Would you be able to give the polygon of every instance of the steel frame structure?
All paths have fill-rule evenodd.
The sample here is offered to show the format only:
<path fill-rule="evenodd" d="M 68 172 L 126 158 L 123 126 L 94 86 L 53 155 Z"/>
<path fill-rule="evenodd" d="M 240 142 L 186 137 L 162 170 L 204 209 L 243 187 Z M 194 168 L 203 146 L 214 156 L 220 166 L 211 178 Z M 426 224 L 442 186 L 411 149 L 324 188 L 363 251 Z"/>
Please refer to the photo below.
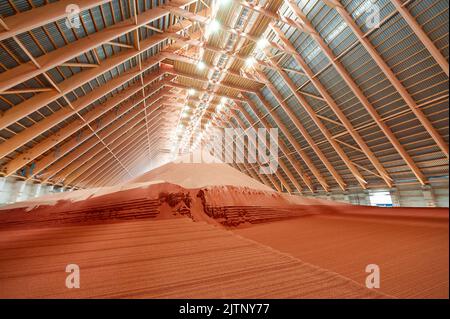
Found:
<path fill-rule="evenodd" d="M 0 21 L 0 107 L 0 161 L 2 175 L 74 189 L 109 185 L 126 181 L 141 172 L 140 167 L 158 157 L 162 150 L 170 148 L 176 122 L 186 126 L 193 123 L 179 115 L 186 108 L 193 114 L 196 109 L 204 108 L 188 141 L 210 124 L 219 128 L 277 127 L 280 131 L 280 170 L 269 176 L 260 175 L 254 163 L 234 163 L 233 166 L 274 189 L 291 193 L 345 191 L 350 187 L 369 188 L 381 185 L 389 189 L 398 184 L 415 182 L 423 186 L 432 178 L 448 175 L 448 124 L 448 89 L 442 89 L 448 80 L 448 23 L 442 19 L 442 9 L 448 17 L 448 2 L 437 0 L 393 0 L 372 2 L 385 11 L 377 27 L 370 27 L 364 20 L 368 10 L 359 1 L 319 0 L 298 1 L 290 0 L 232 1 L 224 5 L 215 0 L 77 0 L 81 27 L 76 30 L 65 27 L 69 0 L 38 4 L 31 0 L 8 0 Z M 216 109 L 224 98 L 229 112 L 221 119 Z M 211 35 L 212 16 L 219 23 L 219 30 Z M 406 38 L 397 43 L 390 41 L 402 32 Z M 418 52 L 404 57 L 415 46 Z"/>

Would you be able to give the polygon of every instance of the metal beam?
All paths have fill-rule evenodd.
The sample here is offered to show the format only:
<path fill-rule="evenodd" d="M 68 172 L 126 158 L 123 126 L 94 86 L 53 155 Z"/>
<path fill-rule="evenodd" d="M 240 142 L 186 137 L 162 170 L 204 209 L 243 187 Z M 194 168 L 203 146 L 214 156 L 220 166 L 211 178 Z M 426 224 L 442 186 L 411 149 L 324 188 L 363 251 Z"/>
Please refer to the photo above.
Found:
<path fill-rule="evenodd" d="M 35 61 L 39 64 L 40 68 L 36 68 L 34 64 L 30 62 L 25 63 L 4 72 L 0 74 L 0 93 L 12 87 L 24 82 L 66 62 L 82 54 L 94 49 L 100 45 L 113 40 L 133 31 L 153 21 L 161 18 L 170 13 L 168 10 L 161 7 L 156 7 L 143 12 L 137 16 L 137 23 L 129 20 L 124 20 L 93 34 L 70 43 L 65 46 L 52 51 L 42 56 L 35 58 Z M 180 7 L 196 1 L 190 0 L 179 0 Z"/>
<path fill-rule="evenodd" d="M 72 163 L 81 158 L 85 158 L 88 159 L 98 152 L 102 151 L 103 149 L 95 139 L 90 138 L 77 148 L 77 150 L 68 154 L 49 167 L 41 176 L 46 183 L 49 179 L 58 180 L 58 176 L 68 175 L 69 166 L 71 165 L 76 169 Z M 142 109 L 137 112 L 130 111 L 129 114 L 124 115 L 121 119 L 114 123 L 111 129 L 103 130 L 99 133 L 109 145 L 113 143 L 122 136 L 122 130 L 126 130 L 135 125 L 141 121 L 138 115 L 142 113 Z M 154 106 L 154 110 L 159 110 L 160 104 Z M 83 163 L 85 159 L 80 162 Z"/>
<path fill-rule="evenodd" d="M 110 179 L 106 178 L 103 181 L 104 186 L 117 185 L 118 183 L 122 183 L 126 180 L 124 180 L 124 176 L 119 170 L 117 173 L 109 175 Z M 141 155 L 136 157 L 134 161 L 130 165 L 134 167 L 133 171 L 133 175 L 136 176 L 139 174 L 135 174 L 136 168 L 140 167 L 143 163 L 142 164 L 143 160 L 142 159 L 144 154 L 141 153 Z M 150 161 L 154 160 L 158 155 L 158 153 L 157 153 L 151 157 Z"/>
<path fill-rule="evenodd" d="M 294 83 L 285 71 L 281 69 L 274 59 L 269 58 L 274 67 L 276 67 L 278 72 L 283 79 L 299 103 L 308 114 L 324 136 L 345 164 L 361 186 L 366 187 L 360 184 L 366 184 L 365 180 L 352 162 L 347 155 L 333 137 L 326 127 L 320 120 L 320 118 L 324 118 L 317 114 L 308 102 L 303 96 L 296 88 Z M 341 122 L 337 124 L 342 125 Z"/>
<path fill-rule="evenodd" d="M 302 187 L 298 184 L 296 180 L 287 168 L 285 164 L 281 161 L 279 161 L 279 164 L 283 170 L 290 180 L 300 193 L 302 192 Z M 279 171 L 278 168 L 275 173 L 277 177 L 289 192 L 290 193 L 292 193 L 292 190 L 288 183 Z M 246 129 L 245 126 L 244 122 L 237 116 L 233 117 L 237 122 L 240 128 L 244 130 Z M 237 137 L 240 139 L 241 143 L 243 142 L 248 143 L 250 139 L 246 140 L 245 141 L 245 137 L 239 136 Z M 258 144 L 262 142 L 266 149 L 270 149 L 267 146 L 266 141 L 262 140 L 263 141 L 258 141 Z M 233 125 L 232 121 L 229 121 L 229 123 L 232 127 L 236 128 L 237 127 Z M 250 142 L 254 145 L 255 149 L 257 149 L 257 145 L 254 144 L 255 140 Z M 257 159 L 259 158 L 255 158 L 256 162 L 258 162 L 261 167 L 262 163 Z M 248 159 L 248 147 L 247 145 L 247 161 Z"/>
<path fill-rule="evenodd" d="M 152 138 L 150 144 L 147 143 L 146 135 L 146 131 L 143 126 L 141 131 L 133 132 L 133 133 L 124 145 L 120 149 L 119 153 L 122 161 L 127 164 L 127 166 L 131 167 L 129 164 L 136 155 L 141 155 L 147 153 L 146 148 L 150 147 L 159 142 L 158 138 Z M 113 171 L 118 169 L 120 172 L 120 167 L 118 167 L 107 158 L 103 159 L 105 160 L 96 164 L 90 169 L 86 171 L 84 175 L 76 184 L 79 185 L 92 187 L 98 185 L 102 185 L 102 181 L 109 176 L 110 176 Z M 162 127 L 159 123 L 152 131 L 158 130 Z"/>
<path fill-rule="evenodd" d="M 83 170 L 83 165 L 84 165 L 95 156 L 105 149 L 101 147 L 96 147 L 98 144 L 92 145 L 86 144 L 73 156 L 70 154 L 61 162 L 56 163 L 57 167 L 51 167 L 51 169 L 45 176 L 44 183 L 50 180 L 56 183 L 63 181 L 74 172 L 79 172 Z M 142 119 L 137 117 L 133 117 L 130 119 L 125 119 L 123 124 L 122 122 L 120 126 L 120 130 L 115 130 L 111 133 L 105 134 L 105 139 L 113 148 L 123 142 L 122 137 L 126 134 L 123 134 L 133 128 L 140 123 L 141 123 Z M 155 106 L 155 111 L 158 110 L 160 106 Z"/>
<path fill-rule="evenodd" d="M 158 83 L 153 89 L 151 93 L 144 98 L 143 97 L 135 101 L 128 99 L 127 101 L 111 110 L 102 119 L 102 127 L 97 130 L 98 134 L 103 138 L 105 137 L 104 132 L 110 132 L 119 128 L 117 121 L 116 123 L 117 118 L 135 116 L 143 111 L 136 107 L 144 101 L 144 99 L 152 98 L 153 100 L 150 105 L 157 101 L 161 98 L 167 96 L 168 91 L 162 92 L 154 96 L 150 96 L 162 87 L 161 83 Z M 59 160 L 80 145 L 89 139 L 94 135 L 87 132 L 85 135 L 81 130 L 84 128 L 80 128 L 80 133 L 59 145 L 57 154 L 51 153 L 34 162 L 34 167 L 32 175 L 29 176 L 29 179 L 43 171 L 50 165 Z M 97 140 L 93 140 L 91 143 L 97 144 Z M 75 152 L 75 154 L 79 154 L 79 152 Z"/>
<path fill-rule="evenodd" d="M 235 58 L 245 62 L 249 56 L 244 54 L 224 49 L 207 43 L 203 43 L 197 39 L 193 39 L 192 36 L 181 35 L 176 33 L 166 33 L 169 37 L 177 41 L 178 43 L 195 47 L 203 49 L 215 53 L 222 54 L 230 58 Z M 269 64 L 262 60 L 255 58 L 255 64 L 262 67 L 268 68 L 272 68 Z M 190 21 L 188 20 L 182 20 L 185 21 Z"/>
<path fill-rule="evenodd" d="M 69 67 L 86 68 L 97 68 L 101 65 L 97 64 L 85 63 L 81 63 L 75 62 L 77 63 L 71 62 L 67 62 L 60 65 L 62 66 Z"/>
<path fill-rule="evenodd" d="M 283 161 L 283 159 L 279 157 L 279 164 L 284 172 L 291 182 L 295 187 L 299 193 L 303 193 L 303 188 L 289 169 Z M 249 114 L 248 114 L 242 107 L 241 112 L 247 120 L 250 126 L 244 129 L 246 129 L 246 130 L 253 127 L 251 120 L 252 120 Z M 296 162 L 291 162 L 289 157 L 288 157 L 285 152 L 287 150 L 283 148 L 284 144 L 282 140 L 278 140 L 277 142 L 285 156 L 285 160 L 288 160 L 291 164 Z M 242 120 L 241 121 L 236 111 L 233 111 L 234 117 L 239 120 L 240 123 L 242 123 L 240 127 L 244 128 L 244 124 Z M 263 139 L 264 146 L 265 146 L 267 150 L 268 148 L 264 140 Z M 267 131 L 269 128 L 265 126 L 264 127 Z M 303 177 L 302 175 L 302 179 L 303 181 Z"/>
<path fill-rule="evenodd" d="M 109 161 L 107 154 L 103 154 L 99 162 L 93 163 L 86 173 L 84 178 L 87 178 L 91 180 L 97 175 L 99 180 L 103 178 L 100 176 L 105 176 L 109 174 L 111 169 L 117 167 L 114 163 Z M 151 121 L 153 124 L 149 126 L 149 137 L 151 134 L 152 138 L 149 140 L 153 142 L 156 138 L 159 142 L 164 137 L 161 136 L 162 130 L 168 127 L 169 123 L 165 117 L 171 111 L 164 109 L 163 112 L 158 113 L 152 120 L 158 119 L 155 121 Z M 135 152 L 136 146 L 133 142 L 126 142 L 121 149 L 121 157 L 124 153 L 127 157 L 129 152 Z M 137 129 L 142 131 L 144 130 L 143 125 L 139 125 L 143 121 L 147 121 L 145 116 L 144 119 L 138 120 L 137 125 L 140 128 L 133 128 L 129 131 L 133 132 Z M 147 134 L 142 134 L 142 141 L 139 143 L 145 144 L 145 135 Z M 149 152 L 152 144 L 148 143 Z M 94 185 L 98 182 L 96 181 L 94 182 L 90 182 Z"/>
<path fill-rule="evenodd" d="M 392 180 L 389 175 L 381 164 L 366 144 L 360 135 L 355 131 L 353 126 L 331 96 L 327 91 L 324 86 L 314 75 L 312 71 L 281 30 L 274 25 L 271 25 L 272 28 L 282 42 L 285 48 L 302 68 L 304 70 L 311 82 L 316 88 L 339 119 L 345 127 L 346 129 L 370 161 L 377 171 L 383 178 L 388 187 L 392 187 Z"/>
<path fill-rule="evenodd" d="M 197 92 L 202 93 L 208 93 L 212 94 L 212 91 L 192 86 L 190 86 L 183 84 L 171 81 L 164 81 L 164 84 L 165 86 L 169 86 L 175 88 L 187 89 L 194 88 Z M 223 94 L 221 94 L 215 93 L 215 96 L 218 97 L 223 97 L 228 98 L 234 101 L 243 102 L 245 102 L 244 98 L 235 97 Z"/>
<path fill-rule="evenodd" d="M 233 165 L 238 171 L 245 172 L 249 175 L 256 180 L 260 180 L 264 184 L 272 189 L 282 192 L 282 190 L 280 186 L 271 175 L 267 174 L 259 174 L 257 168 L 255 168 L 254 164 L 247 160 L 247 163 L 233 163 L 232 167 Z M 229 145 L 225 142 L 224 147 L 225 154 L 228 150 L 228 154 L 232 153 L 231 154 L 232 158 L 236 158 L 236 153 L 234 149 Z M 244 149 L 245 151 L 246 147 L 245 145 Z"/>
<path fill-rule="evenodd" d="M 311 180 L 307 174 L 303 170 L 300 166 L 298 162 L 293 158 L 288 149 L 288 148 L 282 139 L 279 139 L 279 145 L 283 154 L 293 167 L 302 180 L 311 192 L 314 193 L 314 187 L 312 184 Z M 254 105 L 249 104 L 248 105 L 264 128 L 268 130 L 270 127 L 270 125 L 266 119 L 262 116 L 258 110 L 253 108 Z M 237 102 L 238 107 L 240 112 L 244 115 L 250 124 L 252 119 L 249 114 L 240 102 Z M 255 124 L 251 125 L 254 126 Z"/>
<path fill-rule="evenodd" d="M 340 61 L 339 62 L 334 54 L 303 13 L 293 0 L 286 0 L 289 7 L 294 13 L 304 24 L 304 32 L 308 33 L 316 42 L 332 64 L 341 77 L 377 124 L 382 131 L 400 155 L 422 185 L 426 183 L 426 178 L 406 151 L 388 126 L 381 118 L 377 111 L 369 101 L 362 91 L 354 81 Z M 379 162 L 371 161 L 381 176 L 385 176 L 387 173 Z M 386 178 L 385 181 L 391 187 L 390 181 Z"/>
<path fill-rule="evenodd" d="M 17 89 L 9 90 L 2 92 L 0 92 L 0 95 L 24 94 L 29 93 L 34 93 L 47 92 L 54 91 L 54 89 L 52 88 L 27 88 L 25 89 Z"/>
<path fill-rule="evenodd" d="M 205 65 L 205 70 L 218 71 L 222 72 L 224 74 L 236 77 L 236 78 L 250 81 L 255 83 L 256 84 L 261 85 L 263 84 L 256 79 L 249 77 L 248 77 L 244 74 L 239 74 L 241 73 L 231 70 L 226 70 L 216 67 L 212 65 L 207 62 L 203 61 Z M 176 61 L 183 62 L 188 64 L 193 65 L 197 64 L 199 61 L 191 57 L 177 54 L 178 53 L 163 51 L 160 53 L 165 56 L 168 60 L 169 59 Z"/>
<path fill-rule="evenodd" d="M 95 155 L 87 160 L 82 162 L 77 165 L 75 170 L 70 173 L 71 174 L 66 175 L 63 181 L 65 185 L 78 185 L 83 180 L 83 176 L 87 178 L 97 174 L 96 172 L 102 171 L 102 170 L 107 168 L 107 165 L 115 165 L 111 162 L 107 163 L 109 160 L 106 153 L 102 153 L 101 151 Z M 121 136 L 125 136 L 125 139 L 120 139 L 116 140 L 116 144 L 114 150 L 121 154 L 124 149 L 128 150 L 134 146 L 128 142 L 127 137 L 127 131 L 135 132 L 134 127 L 139 124 L 143 124 L 143 118 L 135 123 L 132 127 L 127 130 L 123 130 Z M 162 122 L 157 121 L 151 125 L 151 132 L 157 131 Z M 152 119 L 158 118 L 162 113 L 158 113 Z M 140 125 L 141 129 L 143 129 L 143 125 Z M 134 134 L 132 132 L 131 136 Z M 94 170 L 94 172 L 90 171 Z"/>
<path fill-rule="evenodd" d="M 40 7 L 34 8 L 31 10 L 20 12 L 16 14 L 2 19 L 4 23 L 7 27 L 6 30 L 0 32 L 0 41 L 4 40 L 9 38 L 45 25 L 68 17 L 67 8 L 75 4 L 80 9 L 80 13 L 84 11 L 112 1 L 110 0 L 78 0 L 75 2 L 72 0 L 61 0 L 61 1 L 50 3 Z"/>
<path fill-rule="evenodd" d="M 93 172 L 86 174 L 91 177 L 93 174 L 97 174 L 97 172 L 107 170 L 107 166 L 115 166 L 115 163 L 111 162 L 101 162 L 98 164 L 99 161 L 108 160 L 107 154 L 102 154 L 102 150 L 93 149 L 89 151 L 90 155 L 89 160 L 80 162 L 82 163 L 74 168 L 77 168 L 68 174 L 70 175 L 74 172 L 78 173 L 83 166 L 83 170 L 86 171 L 86 164 L 89 164 L 87 169 Z M 158 106 L 151 111 L 148 115 L 149 116 L 154 112 L 162 107 L 164 107 L 162 111 L 155 114 L 148 122 L 154 124 L 149 125 L 149 131 L 148 135 L 153 137 L 150 140 L 154 139 L 153 135 L 157 133 L 160 140 L 162 138 L 161 133 L 162 127 L 166 127 L 169 123 L 166 121 L 161 121 L 160 117 L 165 115 L 169 112 L 166 108 L 166 102 L 160 101 Z M 140 131 L 144 129 L 143 125 L 140 124 L 148 119 L 145 115 L 144 118 L 138 117 L 134 117 L 133 120 L 126 123 L 126 126 L 121 128 L 118 132 L 126 136 L 126 132 L 133 132 L 136 130 Z M 95 162 L 93 163 L 91 159 L 94 155 L 98 159 L 94 158 Z M 124 147 L 128 147 L 130 143 L 127 143 L 122 146 Z M 75 180 L 71 179 L 67 182 L 72 182 Z M 123 140 L 119 143 L 123 145 Z M 162 122 L 165 125 L 161 126 Z M 157 129 L 154 127 L 157 126 Z M 157 121 L 155 122 L 155 118 Z"/>
<path fill-rule="evenodd" d="M 204 78 L 199 76 L 177 70 L 172 66 L 161 62 L 160 69 L 161 72 L 184 77 L 198 81 L 207 83 L 210 81 L 206 78 Z M 257 91 L 253 89 L 244 88 L 246 87 L 231 84 L 221 83 L 216 85 L 221 86 L 223 86 L 222 87 L 235 90 L 239 92 L 244 92 L 253 93 Z"/>
<path fill-rule="evenodd" d="M 281 95 L 275 87 L 269 80 L 265 74 L 261 71 L 257 69 L 257 73 L 265 82 L 267 87 L 272 94 L 275 98 L 283 110 L 294 124 L 297 129 L 319 158 L 336 181 L 341 189 L 345 191 L 346 189 L 346 184 L 345 182 L 335 169 L 334 167 L 328 160 L 316 143 L 309 134 L 305 127 L 304 127 L 295 114 L 290 108 L 290 106 L 286 103 Z M 359 173 L 355 176 L 362 187 L 365 188 L 367 183 Z"/>
<path fill-rule="evenodd" d="M 97 184 L 99 186 L 115 185 L 125 182 L 129 179 L 125 179 L 124 175 L 118 176 L 116 175 L 120 175 L 120 169 L 117 173 L 111 174 L 107 174 L 100 179 Z M 144 157 L 146 151 L 144 146 L 144 149 L 134 154 L 130 158 L 127 162 L 127 165 L 134 168 L 134 172 L 136 170 L 136 167 L 139 167 L 144 163 L 148 162 L 149 159 Z M 155 140 L 151 145 L 152 148 L 156 147 L 160 144 L 158 140 Z M 153 155 L 150 159 L 150 160 L 156 156 Z M 134 173 L 133 176 L 138 176 Z"/>
<path fill-rule="evenodd" d="M 270 112 L 270 105 L 259 91 L 256 95 L 264 106 L 266 113 L 270 115 L 277 125 L 283 134 L 289 141 L 299 155 L 303 160 L 324 190 L 328 192 L 329 188 L 328 184 L 309 156 L 302 148 L 300 144 L 290 132 L 281 119 L 275 112 Z M 252 109 L 257 109 L 257 107 L 253 101 L 249 98 L 245 96 L 247 104 L 251 105 Z"/>
<path fill-rule="evenodd" d="M 129 134 L 123 144 L 124 147 L 119 150 L 116 150 L 117 153 L 122 162 L 128 167 L 130 167 L 128 164 L 129 157 L 133 155 L 137 149 L 140 154 L 144 153 L 145 157 L 146 150 L 142 151 L 142 149 L 145 149 L 147 145 L 146 131 L 143 125 L 139 130 L 134 131 Z M 107 176 L 114 174 L 114 170 L 122 170 L 117 166 L 107 157 L 105 157 L 106 162 L 102 163 L 98 163 L 98 165 L 94 165 L 91 169 L 86 171 L 83 178 L 80 179 L 76 184 L 82 187 L 92 187 L 98 185 L 97 181 L 101 181 L 103 179 Z M 131 177 L 135 177 L 132 174 Z"/>
<path fill-rule="evenodd" d="M 74 109 L 66 107 L 59 110 L 39 122 L 0 144 L 0 157 L 4 157 L 26 143 L 73 115 L 77 112 L 85 108 L 95 101 L 120 87 L 125 83 L 134 79 L 140 72 L 133 69 L 112 79 L 102 86 L 95 89 L 84 96 L 72 102 Z M 8 163 L 3 171 L 8 175 L 14 173 L 17 168 L 23 166 L 72 134 L 73 134 L 85 123 L 82 121 L 74 121 L 69 124 L 60 131 L 56 140 L 51 139 L 47 139 L 31 148 L 14 160 L 13 164 Z M 97 118 L 102 115 L 116 105 L 126 100 L 136 93 L 140 91 L 141 87 L 139 83 L 135 83 L 119 93 L 110 98 L 104 108 L 99 107 L 92 110 L 86 117 L 90 121 L 92 119 L 88 116 L 95 113 Z M 150 75 L 147 80 L 147 84 L 159 78 L 162 74 L 157 72 Z M 144 70 L 149 69 L 159 61 L 158 60 L 148 60 Z"/>
<path fill-rule="evenodd" d="M 4 128 L 47 105 L 93 80 L 105 73 L 119 66 L 133 58 L 157 45 L 158 45 L 169 39 L 167 36 L 158 34 L 150 37 L 140 42 L 140 50 L 124 50 L 102 61 L 98 68 L 93 68 L 82 71 L 59 83 L 58 86 L 61 92 L 54 90 L 36 95 L 16 105 L 10 109 L 5 111 L 0 118 L 0 129 Z M 179 32 L 190 27 L 191 23 L 184 22 L 181 27 L 177 26 L 171 27 L 174 32 Z M 166 57 L 159 54 L 155 54 L 162 58 L 155 60 L 155 65 L 161 61 Z"/>
<path fill-rule="evenodd" d="M 449 75 L 449 65 L 447 60 L 435 45 L 408 10 L 401 1 L 397 0 L 391 0 L 391 1 L 403 18 L 411 28 L 417 36 L 424 46 L 430 53 L 438 64 L 448 77 Z"/>
<path fill-rule="evenodd" d="M 351 29 L 361 43 L 386 76 L 390 82 L 396 89 L 408 106 L 411 111 L 421 123 L 445 155 L 449 158 L 449 149 L 447 144 L 440 134 L 437 131 L 425 115 L 419 108 L 414 100 L 403 85 L 377 51 L 354 21 L 350 15 L 341 4 L 335 7 L 336 10 Z M 448 69 L 448 63 L 447 65 L 447 71 Z"/>

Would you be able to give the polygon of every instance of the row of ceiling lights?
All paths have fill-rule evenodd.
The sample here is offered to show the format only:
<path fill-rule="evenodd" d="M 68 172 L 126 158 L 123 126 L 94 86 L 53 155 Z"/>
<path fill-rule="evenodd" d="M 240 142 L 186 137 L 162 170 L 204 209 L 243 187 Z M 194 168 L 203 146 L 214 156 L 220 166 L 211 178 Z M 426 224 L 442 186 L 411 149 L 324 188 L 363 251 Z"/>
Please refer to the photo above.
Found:
<path fill-rule="evenodd" d="M 218 31 L 221 27 L 220 23 L 216 20 L 212 20 L 206 27 L 205 34 L 208 32 L 208 36 Z M 260 51 L 264 49 L 269 45 L 269 41 L 265 38 L 260 38 L 256 43 L 256 49 Z M 245 61 L 245 66 L 247 67 L 251 67 L 256 63 L 256 59 L 252 56 L 249 56 Z M 202 61 L 198 61 L 197 66 L 198 69 L 201 70 L 205 69 L 206 65 L 206 63 Z"/>
<path fill-rule="evenodd" d="M 181 121 L 181 119 L 186 119 L 190 117 L 189 113 L 190 107 L 186 104 L 180 115 L 180 119 L 174 134 L 172 137 L 175 143 L 173 149 L 174 152 L 179 146 L 181 142 L 188 143 L 187 139 L 191 136 L 192 131 L 194 128 L 191 124 L 187 128 Z M 215 19 L 212 19 L 205 27 L 204 36 L 207 38 L 218 31 L 222 28 L 221 24 Z M 208 120 L 203 130 L 196 137 L 193 143 L 193 148 L 197 147 L 199 142 L 204 134 L 211 126 L 211 120 Z M 256 43 L 256 49 L 261 51 L 269 45 L 269 41 L 265 38 L 261 37 Z M 226 108 L 227 98 L 223 97 L 215 110 L 214 119 L 216 115 Z M 252 67 L 256 62 L 255 57 L 249 56 L 245 61 L 244 65 L 248 68 Z M 200 60 L 197 64 L 197 68 L 200 70 L 204 70 L 207 66 L 204 61 Z M 227 4 L 231 2 L 231 0 L 217 0 L 219 6 Z M 188 96 L 196 95 L 196 91 L 193 87 L 187 91 Z M 190 123 L 197 122 L 200 120 L 194 116 L 190 119 Z"/>

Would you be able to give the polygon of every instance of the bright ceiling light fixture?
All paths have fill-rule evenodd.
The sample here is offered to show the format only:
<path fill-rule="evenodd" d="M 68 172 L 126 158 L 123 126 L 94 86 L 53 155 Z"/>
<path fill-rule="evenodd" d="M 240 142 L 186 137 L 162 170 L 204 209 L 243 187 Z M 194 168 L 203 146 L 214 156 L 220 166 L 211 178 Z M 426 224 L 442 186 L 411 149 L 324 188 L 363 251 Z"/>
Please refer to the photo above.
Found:
<path fill-rule="evenodd" d="M 269 41 L 265 38 L 260 38 L 256 43 L 256 48 L 260 50 L 262 50 L 268 46 L 269 45 Z"/>
<path fill-rule="evenodd" d="M 199 61 L 197 65 L 197 67 L 200 71 L 201 70 L 205 69 L 206 65 L 203 61 Z"/>
<path fill-rule="evenodd" d="M 188 118 L 189 117 L 189 113 L 185 111 L 182 113 L 182 117 L 184 118 Z"/>
<path fill-rule="evenodd" d="M 211 34 L 219 30 L 221 26 L 219 22 L 216 20 L 212 20 L 210 23 L 205 26 L 205 36 L 207 37 Z"/>
<path fill-rule="evenodd" d="M 224 105 L 221 103 L 217 105 L 216 110 L 218 112 L 224 109 Z"/>
<path fill-rule="evenodd" d="M 208 24 L 208 28 L 212 31 L 210 32 L 215 32 L 219 30 L 221 26 L 219 22 L 217 20 L 213 20 Z"/>
<path fill-rule="evenodd" d="M 190 95 L 194 95 L 196 92 L 197 91 L 193 88 L 191 88 L 188 90 L 188 94 Z"/>
<path fill-rule="evenodd" d="M 228 4 L 232 1 L 230 0 L 217 0 L 219 5 L 219 6 L 223 6 Z"/>
<path fill-rule="evenodd" d="M 252 67 L 256 62 L 255 58 L 251 56 L 252 57 L 248 57 L 245 61 L 245 66 L 248 67 Z"/>

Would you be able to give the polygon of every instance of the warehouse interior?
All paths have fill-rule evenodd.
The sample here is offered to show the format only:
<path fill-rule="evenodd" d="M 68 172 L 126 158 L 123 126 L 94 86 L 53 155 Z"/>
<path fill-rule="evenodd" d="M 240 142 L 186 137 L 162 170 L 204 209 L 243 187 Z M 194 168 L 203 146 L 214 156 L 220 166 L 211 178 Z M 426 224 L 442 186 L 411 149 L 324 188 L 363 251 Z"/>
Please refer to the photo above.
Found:
<path fill-rule="evenodd" d="M 236 226 L 234 221 L 214 221 L 218 207 L 241 207 L 239 194 L 231 205 L 223 192 L 248 194 L 238 187 L 276 194 L 272 204 L 258 193 L 246 202 L 261 210 L 244 210 L 245 223 L 262 223 L 255 227 L 237 228 L 236 234 L 293 255 L 292 265 L 303 260 L 361 282 L 361 274 L 336 266 L 322 255 L 307 254 L 308 248 L 265 237 L 268 232 L 281 233 L 301 222 L 292 216 L 301 207 L 312 206 L 298 215 L 319 214 L 319 207 L 366 214 L 375 219 L 387 236 L 379 251 L 380 258 L 389 259 L 380 251 L 389 246 L 389 240 L 417 241 L 413 247 L 399 246 L 397 254 L 413 254 L 409 249 L 416 249 L 415 259 L 427 257 L 435 265 L 434 290 L 418 282 L 416 292 L 408 285 L 391 287 L 379 294 L 346 284 L 350 297 L 448 297 L 449 115 L 448 61 L 449 53 L 449 4 L 447 0 L 25 0 L 4 0 L 0 7 L 0 247 L 9 247 L 11 236 L 19 240 L 40 234 L 32 227 L 41 227 L 69 209 L 61 203 L 89 206 L 104 196 L 112 203 L 123 199 L 119 193 L 129 191 L 139 198 L 140 190 L 126 185 L 149 182 L 149 192 L 164 202 L 161 193 L 180 194 L 179 184 L 189 190 L 189 219 L 215 225 Z M 172 164 L 175 158 L 204 152 L 212 143 L 211 136 L 227 129 L 241 130 L 277 128 L 277 170 L 270 174 L 260 174 L 260 158 L 250 158 L 250 142 L 244 143 L 244 161 L 202 167 Z M 375 231 L 357 218 L 346 223 L 333 217 L 322 222 L 316 234 L 307 235 L 308 226 L 314 229 L 316 221 L 297 226 L 305 232 L 303 242 L 316 241 L 319 236 L 346 228 L 362 237 Z M 38 296 L 84 297 L 83 292 L 55 293 L 21 290 L 1 274 L 11 296 L 28 297 Z M 163 220 L 157 222 L 173 231 L 187 227 L 184 222 Z M 180 291 L 168 297 L 212 297 L 205 286 L 203 295 Z M 303 295 L 269 295 L 273 297 L 330 297 L 327 293 L 315 295 L 313 288 Z M 206 218 L 195 212 L 196 198 L 201 198 Z M 236 155 L 237 150 L 224 144 L 222 153 Z M 175 191 L 164 186 L 154 186 L 155 181 L 173 183 Z M 3 271 L 16 264 L 14 260 L 0 262 Z M 279 260 L 261 250 L 260 260 Z M 265 209 L 277 205 L 286 216 Z M 339 233 L 335 235 L 349 243 L 355 239 Z M 111 297 L 99 288 L 96 297 Z M 144 296 L 163 297 L 167 295 L 147 292 Z M 223 176 L 223 181 L 211 182 L 216 174 Z M 134 298 L 123 291 L 114 296 Z M 94 234 L 99 225 L 88 225 Z M 123 228 L 132 233 L 134 228 L 126 224 Z M 431 244 L 435 255 L 426 255 Z M 388 225 L 391 212 L 396 222 Z M 386 207 L 381 210 L 372 210 L 369 206 Z M 210 186 L 215 190 L 210 193 L 202 188 Z M 234 236 L 229 245 L 239 245 Z M 398 272 L 400 264 L 388 268 Z M 169 207 L 158 209 L 160 216 Z M 28 216 L 36 209 L 36 219 Z M 228 296 L 254 296 L 243 293 Z M 261 221 L 284 220 L 266 224 Z M 230 190 L 218 185 L 234 187 Z"/>

